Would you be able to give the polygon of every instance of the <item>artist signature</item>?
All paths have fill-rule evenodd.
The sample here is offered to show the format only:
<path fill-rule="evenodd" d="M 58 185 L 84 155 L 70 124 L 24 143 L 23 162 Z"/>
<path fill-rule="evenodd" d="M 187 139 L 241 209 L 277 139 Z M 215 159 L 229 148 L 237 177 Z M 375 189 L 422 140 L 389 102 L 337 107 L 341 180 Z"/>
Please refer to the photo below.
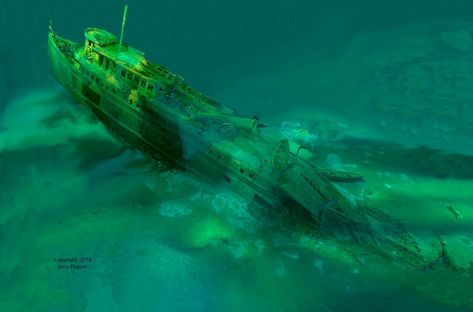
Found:
<path fill-rule="evenodd" d="M 93 261 L 92 257 L 55 257 L 52 259 L 58 269 L 66 270 L 87 269 L 89 266 Z"/>

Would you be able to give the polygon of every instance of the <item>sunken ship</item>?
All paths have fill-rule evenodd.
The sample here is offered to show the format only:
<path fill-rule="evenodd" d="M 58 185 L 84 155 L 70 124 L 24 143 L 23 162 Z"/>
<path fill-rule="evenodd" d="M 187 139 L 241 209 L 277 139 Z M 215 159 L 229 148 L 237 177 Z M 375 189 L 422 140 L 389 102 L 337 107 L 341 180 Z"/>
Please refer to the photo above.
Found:
<path fill-rule="evenodd" d="M 337 188 L 337 184 L 358 181 L 363 178 L 356 174 L 332 171 L 320 168 L 310 160 L 310 152 L 302 146 L 284 139 L 279 141 L 266 137 L 258 118 L 239 117 L 232 109 L 213 100 L 188 85 L 182 77 L 146 59 L 143 53 L 123 42 L 123 33 L 126 17 L 126 6 L 120 38 L 99 28 L 86 28 L 84 44 L 78 43 L 56 35 L 50 24 L 48 35 L 48 49 L 53 77 L 78 101 L 89 107 L 106 126 L 132 146 L 137 148 L 172 167 L 189 171 L 208 181 L 228 183 L 233 190 L 258 207 L 268 210 L 282 207 L 301 210 L 307 213 L 311 223 L 322 233 L 351 244 L 370 248 L 378 254 L 410 264 L 421 266 L 429 263 L 412 237 L 399 222 L 392 219 L 380 210 L 351 201 Z"/>

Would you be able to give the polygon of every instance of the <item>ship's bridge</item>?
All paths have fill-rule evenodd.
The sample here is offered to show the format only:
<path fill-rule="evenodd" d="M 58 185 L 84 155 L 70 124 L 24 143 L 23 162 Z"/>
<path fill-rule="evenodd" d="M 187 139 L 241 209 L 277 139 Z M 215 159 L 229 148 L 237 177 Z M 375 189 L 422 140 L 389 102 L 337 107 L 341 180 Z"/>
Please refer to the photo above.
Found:
<path fill-rule="evenodd" d="M 143 53 L 129 46 L 123 42 L 120 46 L 117 37 L 107 31 L 97 28 L 87 28 L 85 31 L 85 38 L 84 55 L 89 65 L 93 65 L 96 70 L 100 70 L 103 75 L 113 75 L 115 80 L 119 80 L 131 86 L 131 88 L 149 96 L 154 96 L 157 77 L 155 70 L 157 67 L 150 63 L 146 60 Z M 97 83 L 101 80 L 96 76 Z"/>
<path fill-rule="evenodd" d="M 103 72 L 112 74 L 119 80 L 131 85 L 132 89 L 140 90 L 149 95 L 155 95 L 155 84 L 175 86 L 184 83 L 183 78 L 170 72 L 160 65 L 156 65 L 148 61 L 145 57 L 143 52 L 137 50 L 123 42 L 120 45 L 116 36 L 104 30 L 97 28 L 87 28 L 85 31 L 85 38 L 84 55 L 90 64 L 93 64 L 103 70 Z"/>
<path fill-rule="evenodd" d="M 108 47 L 116 45 L 118 41 L 116 37 L 112 34 L 104 30 L 96 28 L 87 28 L 85 31 L 86 46 L 92 46 L 102 47 L 100 48 Z"/>
<path fill-rule="evenodd" d="M 126 45 L 123 41 L 120 47 L 116 36 L 104 30 L 97 28 L 87 28 L 85 31 L 85 54 L 88 59 L 97 63 L 101 66 L 104 63 L 110 62 L 119 64 L 124 69 L 128 72 L 135 74 L 144 76 L 150 79 L 156 79 L 155 66 L 146 60 L 144 56 L 144 53 Z"/>

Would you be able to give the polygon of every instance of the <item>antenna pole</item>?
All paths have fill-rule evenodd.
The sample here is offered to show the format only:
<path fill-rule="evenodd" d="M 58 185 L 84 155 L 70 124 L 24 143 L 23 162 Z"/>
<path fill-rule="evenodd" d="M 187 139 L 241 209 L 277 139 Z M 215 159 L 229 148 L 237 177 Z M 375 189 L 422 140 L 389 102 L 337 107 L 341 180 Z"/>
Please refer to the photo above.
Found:
<path fill-rule="evenodd" d="M 125 24 L 126 22 L 127 9 L 128 9 L 127 5 L 125 5 L 124 10 L 122 22 L 121 31 L 120 39 L 119 44 L 119 50 L 121 49 L 123 36 Z"/>

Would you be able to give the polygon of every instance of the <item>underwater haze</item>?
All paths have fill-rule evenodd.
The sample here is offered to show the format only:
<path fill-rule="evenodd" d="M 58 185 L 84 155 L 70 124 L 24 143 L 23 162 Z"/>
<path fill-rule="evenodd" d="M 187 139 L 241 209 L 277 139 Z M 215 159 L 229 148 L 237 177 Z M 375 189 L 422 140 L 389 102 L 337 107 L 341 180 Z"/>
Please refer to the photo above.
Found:
<path fill-rule="evenodd" d="M 473 311 L 473 2 L 461 0 L 373 1 L 245 0 L 229 2 L 213 0 L 107 1 L 2 0 L 0 4 L 0 209 L 0 311 L 409 311 L 458 312 Z M 444 240 L 456 271 L 442 266 L 433 270 L 407 270 L 372 256 L 368 250 L 355 255 L 337 241 L 317 236 L 304 222 L 266 218 L 253 213 L 246 201 L 226 185 L 208 184 L 186 171 L 165 171 L 160 164 L 128 146 L 105 128 L 86 107 L 76 102 L 52 77 L 47 56 L 47 32 L 50 19 L 55 32 L 66 38 L 83 43 L 85 27 L 99 27 L 119 35 L 124 5 L 129 5 L 124 41 L 146 54 L 147 58 L 184 77 L 191 86 L 247 116 L 257 115 L 273 137 L 296 139 L 317 149 L 317 161 L 330 168 L 362 173 L 364 181 L 346 188 L 347 196 L 378 208 L 402 221 L 410 231 L 426 242 Z M 76 257 L 88 264 L 83 269 L 64 269 L 59 261 Z"/>

